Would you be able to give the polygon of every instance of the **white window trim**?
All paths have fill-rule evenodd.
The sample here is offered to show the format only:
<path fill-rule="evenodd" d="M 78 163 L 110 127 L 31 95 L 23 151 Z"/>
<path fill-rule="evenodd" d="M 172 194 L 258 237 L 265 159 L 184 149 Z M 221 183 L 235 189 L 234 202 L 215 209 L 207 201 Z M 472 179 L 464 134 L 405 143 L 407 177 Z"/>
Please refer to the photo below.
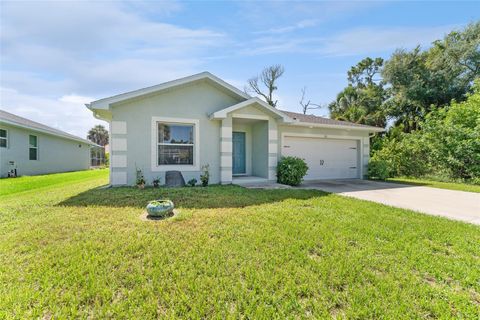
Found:
<path fill-rule="evenodd" d="M 152 117 L 151 128 L 151 171 L 155 172 L 164 171 L 174 170 L 183 171 L 200 171 L 200 147 L 199 120 L 197 119 L 178 118 L 162 117 Z M 157 165 L 158 141 L 158 124 L 159 122 L 163 123 L 194 125 L 194 142 L 193 146 L 194 151 L 193 160 L 193 165 Z"/>
<path fill-rule="evenodd" d="M 28 147 L 29 161 L 38 161 L 39 159 L 39 139 L 38 135 L 29 134 Z M 30 146 L 30 136 L 35 136 L 36 138 L 36 146 L 34 147 Z M 36 159 L 30 159 L 30 149 L 33 149 L 31 148 L 36 149 Z"/>
<path fill-rule="evenodd" d="M 4 140 L 3 139 L 7 142 L 6 143 L 5 147 L 0 147 L 1 148 L 3 148 L 8 149 L 9 147 L 9 140 L 8 142 L 9 133 L 7 129 L 1 128 L 0 129 L 1 129 L 5 131 L 6 132 L 6 136 L 4 137 L 0 137 L 0 140 Z"/>

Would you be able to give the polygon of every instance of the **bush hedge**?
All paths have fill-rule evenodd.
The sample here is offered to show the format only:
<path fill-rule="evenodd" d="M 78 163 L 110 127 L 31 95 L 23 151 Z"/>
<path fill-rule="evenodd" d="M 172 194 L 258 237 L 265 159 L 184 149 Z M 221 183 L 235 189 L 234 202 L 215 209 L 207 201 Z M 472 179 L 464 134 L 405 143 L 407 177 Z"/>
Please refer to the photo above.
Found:
<path fill-rule="evenodd" d="M 279 183 L 288 185 L 295 186 L 299 185 L 303 180 L 303 178 L 306 174 L 308 170 L 308 167 L 305 161 L 301 158 L 288 156 L 289 157 L 282 157 L 277 166 L 277 179 Z"/>

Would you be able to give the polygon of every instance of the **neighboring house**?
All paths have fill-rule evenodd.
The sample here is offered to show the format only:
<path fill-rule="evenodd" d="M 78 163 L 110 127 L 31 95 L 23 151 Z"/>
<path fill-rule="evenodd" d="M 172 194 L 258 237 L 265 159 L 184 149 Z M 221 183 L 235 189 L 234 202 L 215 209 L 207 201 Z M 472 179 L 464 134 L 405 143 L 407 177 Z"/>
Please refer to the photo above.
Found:
<path fill-rule="evenodd" d="M 4 111 L 0 109 L 0 177 L 6 177 L 10 171 L 16 169 L 17 175 L 32 175 L 81 170 L 89 169 L 90 165 L 90 147 L 95 144 L 89 141 L 70 134 Z"/>
<path fill-rule="evenodd" d="M 305 180 L 326 179 L 361 178 L 366 174 L 369 157 L 369 136 L 384 129 L 278 110 L 259 99 L 250 96 L 208 72 L 195 75 L 154 86 L 95 101 L 87 105 L 96 118 L 108 121 L 110 125 L 110 184 L 115 185 L 131 185 L 135 183 L 137 168 L 142 170 L 148 184 L 157 176 L 164 183 L 164 172 L 179 169 L 187 180 L 194 178 L 199 179 L 202 166 L 208 164 L 212 183 L 228 184 L 237 181 L 247 181 L 276 180 L 276 165 L 281 156 L 297 156 L 305 159 L 309 167 Z"/>

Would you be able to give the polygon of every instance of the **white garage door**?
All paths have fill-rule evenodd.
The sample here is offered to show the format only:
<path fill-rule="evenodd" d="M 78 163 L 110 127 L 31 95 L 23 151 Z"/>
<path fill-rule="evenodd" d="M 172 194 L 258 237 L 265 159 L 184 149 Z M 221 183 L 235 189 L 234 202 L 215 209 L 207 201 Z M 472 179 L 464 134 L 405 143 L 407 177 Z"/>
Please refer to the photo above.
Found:
<path fill-rule="evenodd" d="M 304 159 L 309 167 L 305 180 L 326 179 L 344 179 L 359 178 L 359 172 L 357 142 L 356 140 L 330 139 L 299 137 L 290 137 L 286 136 L 283 141 L 282 150 L 282 155 L 287 156 L 296 156 Z"/>

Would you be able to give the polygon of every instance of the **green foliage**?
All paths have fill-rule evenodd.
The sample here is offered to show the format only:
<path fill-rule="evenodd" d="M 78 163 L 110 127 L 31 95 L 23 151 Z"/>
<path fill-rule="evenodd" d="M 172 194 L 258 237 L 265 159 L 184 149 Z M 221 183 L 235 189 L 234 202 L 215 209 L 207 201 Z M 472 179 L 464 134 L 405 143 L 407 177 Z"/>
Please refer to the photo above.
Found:
<path fill-rule="evenodd" d="M 146 181 L 144 177 L 143 171 L 141 169 L 137 168 L 136 169 L 136 184 L 137 186 L 141 186 L 145 185 Z"/>
<path fill-rule="evenodd" d="M 472 87 L 473 80 L 480 75 L 480 22 L 476 22 L 459 31 L 453 31 L 440 40 L 435 41 L 432 47 L 427 50 L 423 50 L 419 47 L 412 50 L 399 49 L 395 51 L 389 59 L 384 62 L 381 58 L 374 59 L 367 57 L 351 68 L 348 74 L 349 85 L 341 92 L 337 96 L 336 100 L 329 105 L 330 116 L 335 119 L 382 127 L 386 126 L 386 118 L 394 121 L 396 126 L 402 126 L 404 132 L 419 130 L 421 124 L 430 112 L 445 108 L 453 99 L 460 102 L 465 100 Z"/>
<path fill-rule="evenodd" d="M 370 179 L 374 179 L 385 180 L 390 177 L 389 168 L 388 164 L 385 160 L 374 157 L 374 158 L 370 159 L 369 163 L 368 172 L 368 176 Z"/>
<path fill-rule="evenodd" d="M 306 163 L 303 159 L 297 157 L 293 157 L 289 156 L 290 157 L 282 157 L 277 166 L 277 178 L 279 183 L 288 185 L 295 186 L 299 185 L 303 180 L 303 178 L 306 174 L 308 170 L 308 167 Z"/>
<path fill-rule="evenodd" d="M 384 88 L 382 82 L 375 78 L 380 71 L 383 64 L 383 59 L 379 58 L 374 59 L 366 58 L 353 67 L 348 73 L 349 85 L 341 92 L 337 96 L 336 100 L 329 104 L 330 116 L 334 119 L 375 126 L 384 127 L 386 124 L 386 118 L 385 114 L 381 108 L 386 96 L 387 92 Z"/>
<path fill-rule="evenodd" d="M 187 184 L 188 186 L 193 187 L 197 184 L 197 179 L 193 178 L 191 179 L 187 182 Z"/>
<path fill-rule="evenodd" d="M 87 139 L 103 147 L 107 144 L 109 143 L 109 134 L 108 132 L 103 125 L 96 125 L 91 129 L 89 130 L 87 135 Z"/>
<path fill-rule="evenodd" d="M 447 175 L 450 179 L 475 180 L 480 177 L 480 79 L 473 87 L 474 93 L 468 95 L 467 100 L 459 103 L 453 102 L 446 108 L 432 112 L 426 116 L 419 129 L 410 133 L 404 133 L 395 128 L 390 130 L 389 134 L 375 141 L 372 160 L 381 161 L 387 164 L 389 176 L 409 176 L 420 177 L 426 175 Z"/>
<path fill-rule="evenodd" d="M 201 182 L 203 187 L 204 187 L 208 186 L 209 182 L 209 175 L 210 177 L 209 168 L 209 164 L 207 164 L 202 166 L 202 173 L 200 177 Z"/>

